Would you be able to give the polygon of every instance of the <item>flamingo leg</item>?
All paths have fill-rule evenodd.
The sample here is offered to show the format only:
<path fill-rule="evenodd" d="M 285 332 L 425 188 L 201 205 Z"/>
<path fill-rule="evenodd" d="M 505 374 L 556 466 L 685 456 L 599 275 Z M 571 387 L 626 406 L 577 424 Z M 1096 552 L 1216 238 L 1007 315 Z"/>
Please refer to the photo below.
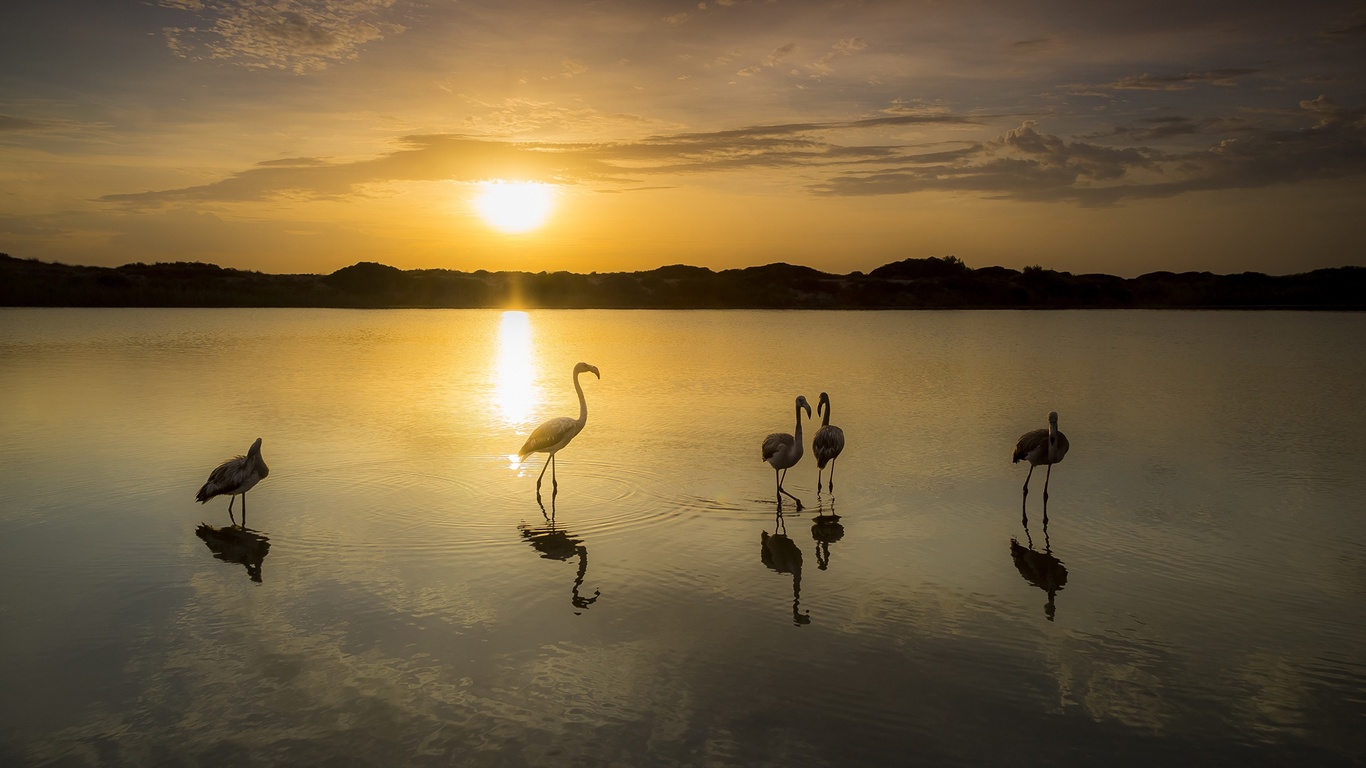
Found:
<path fill-rule="evenodd" d="M 835 470 L 835 461 L 833 458 L 831 461 L 831 474 L 828 479 L 828 489 L 830 494 L 833 495 L 833 478 Z"/>
<path fill-rule="evenodd" d="M 243 516 L 242 527 L 246 528 L 246 494 L 245 490 L 242 494 L 243 500 L 242 514 Z"/>
<path fill-rule="evenodd" d="M 1030 469 L 1025 482 L 1022 495 L 1022 523 L 1027 526 L 1028 522 L 1027 517 L 1027 505 L 1026 507 L 1029 480 L 1032 475 L 1032 471 L 1035 466 L 1031 464 Z"/>
<path fill-rule="evenodd" d="M 550 454 L 547 459 L 543 467 L 542 472 L 538 475 L 538 479 L 536 484 L 538 491 L 541 485 L 543 477 L 547 468 L 550 466 L 550 463 L 554 456 L 554 454 Z"/>
<path fill-rule="evenodd" d="M 1047 514 L 1048 490 L 1048 481 L 1051 476 L 1051 464 L 1050 464 L 1046 473 L 1046 478 L 1043 496 L 1043 513 L 1044 525 L 1047 525 L 1048 518 Z"/>
<path fill-rule="evenodd" d="M 229 510 L 230 519 L 234 525 L 236 525 L 236 521 L 232 511 L 235 500 L 235 496 L 230 496 L 230 501 Z"/>
<path fill-rule="evenodd" d="M 558 485 L 556 475 L 557 462 L 555 460 L 555 455 L 552 453 L 551 460 L 552 486 L 555 493 L 557 493 Z"/>
<path fill-rule="evenodd" d="M 781 472 L 781 476 L 778 480 L 777 485 L 777 489 L 780 494 L 787 495 L 795 501 L 799 510 L 802 509 L 802 503 L 798 498 L 785 490 L 782 486 L 787 470 L 785 467 Z M 778 470 L 775 469 L 775 478 L 778 474 Z M 779 504 L 781 504 L 781 497 L 779 497 Z"/>

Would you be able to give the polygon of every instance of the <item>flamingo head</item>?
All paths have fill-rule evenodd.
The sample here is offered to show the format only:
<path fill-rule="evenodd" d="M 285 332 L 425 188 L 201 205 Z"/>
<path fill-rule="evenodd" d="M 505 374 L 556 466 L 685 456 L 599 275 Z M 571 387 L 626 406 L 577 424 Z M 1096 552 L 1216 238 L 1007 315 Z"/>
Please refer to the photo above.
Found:
<path fill-rule="evenodd" d="M 823 392 L 819 395 L 816 412 L 818 415 L 829 408 L 830 402 L 828 394 L 829 393 Z"/>
<path fill-rule="evenodd" d="M 262 438 L 258 437 L 254 442 L 248 451 L 248 455 L 259 455 L 261 450 L 262 442 Z"/>
<path fill-rule="evenodd" d="M 804 396 L 800 395 L 796 399 L 796 406 L 800 409 L 804 409 L 808 418 L 811 418 L 812 410 L 808 402 Z"/>
<path fill-rule="evenodd" d="M 584 362 L 580 362 L 574 367 L 573 375 L 577 376 L 582 373 L 589 372 L 593 373 L 597 378 L 601 378 L 599 370 L 596 366 Z"/>

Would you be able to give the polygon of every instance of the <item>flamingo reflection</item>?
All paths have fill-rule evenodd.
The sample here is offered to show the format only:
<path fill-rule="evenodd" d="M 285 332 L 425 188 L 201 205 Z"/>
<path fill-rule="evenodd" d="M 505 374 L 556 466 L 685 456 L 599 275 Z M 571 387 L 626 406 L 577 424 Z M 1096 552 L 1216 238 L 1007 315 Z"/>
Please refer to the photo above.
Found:
<path fill-rule="evenodd" d="M 845 532 L 840 520 L 840 516 L 835 514 L 833 502 L 827 515 L 822 507 L 813 519 L 811 533 L 813 540 L 817 543 L 816 554 L 817 563 L 820 570 L 828 570 L 830 555 L 830 544 L 840 541 L 843 537 Z"/>
<path fill-rule="evenodd" d="M 810 419 L 811 409 L 808 402 L 804 396 L 798 395 L 795 400 L 796 416 L 795 434 L 781 433 L 770 433 L 762 442 L 762 460 L 770 464 L 775 470 L 776 497 L 781 511 L 781 497 L 785 494 L 796 502 L 798 511 L 802 509 L 802 503 L 799 499 L 785 490 L 782 485 L 787 469 L 798 463 L 803 456 L 802 433 L 802 409 Z"/>
<path fill-rule="evenodd" d="M 802 613 L 799 606 L 802 563 L 802 555 L 799 547 L 787 536 L 781 510 L 779 510 L 775 523 L 775 532 L 771 535 L 766 531 L 761 532 L 761 562 L 773 572 L 792 575 L 793 591 L 792 614 L 794 626 L 800 626 L 810 623 L 809 611 Z"/>
<path fill-rule="evenodd" d="M 574 538 L 567 532 L 556 527 L 553 511 L 554 502 L 552 497 L 552 513 L 546 517 L 545 525 L 533 526 L 523 523 L 519 525 L 518 530 L 523 539 L 545 559 L 565 561 L 578 557 L 578 568 L 571 592 L 571 603 L 577 609 L 574 614 L 579 615 L 599 598 L 600 590 L 594 589 L 592 597 L 584 597 L 580 593 L 588 565 L 586 548 L 581 539 Z"/>
<path fill-rule="evenodd" d="M 1043 525 L 1044 543 L 1044 550 L 1040 552 L 1034 548 L 1027 524 L 1024 527 L 1027 545 L 1021 545 L 1015 537 L 1011 537 L 1010 546 L 1011 556 L 1018 571 L 1028 583 L 1045 591 L 1049 598 L 1044 607 L 1045 616 L 1050 621 L 1054 621 L 1056 612 L 1055 597 L 1056 593 L 1062 590 L 1067 581 L 1068 571 L 1060 560 L 1052 554 L 1048 536 L 1047 523 Z"/>
<path fill-rule="evenodd" d="M 206 523 L 201 523 L 196 530 L 196 535 L 203 540 L 216 559 L 245 566 L 248 575 L 251 580 L 258 583 L 262 583 L 262 565 L 270 546 L 268 538 L 261 533 L 237 526 L 216 528 Z"/>

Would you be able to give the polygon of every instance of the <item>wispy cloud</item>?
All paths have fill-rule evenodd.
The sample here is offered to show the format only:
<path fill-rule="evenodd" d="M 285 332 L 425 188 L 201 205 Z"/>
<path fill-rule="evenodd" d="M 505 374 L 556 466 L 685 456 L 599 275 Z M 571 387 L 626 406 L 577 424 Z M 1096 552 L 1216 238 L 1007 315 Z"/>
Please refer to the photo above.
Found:
<path fill-rule="evenodd" d="M 1258 69 L 1241 69 L 1232 68 L 1198 72 L 1191 72 L 1173 75 L 1157 75 L 1145 74 L 1123 78 L 1107 86 L 1116 90 L 1176 91 L 1188 90 L 1198 85 L 1209 85 L 1221 87 L 1237 87 L 1238 78 L 1258 73 Z"/>
<path fill-rule="evenodd" d="M 0 132 L 19 131 L 37 131 L 44 130 L 56 124 L 54 121 L 40 120 L 36 120 L 5 115 L 0 115 Z"/>
<path fill-rule="evenodd" d="M 1200 151 L 1170 151 L 1144 146 L 1110 146 L 1093 138 L 1071 140 L 1046 132 L 1032 119 L 986 142 L 961 141 L 954 148 L 931 151 L 905 144 L 853 144 L 834 141 L 832 135 L 886 127 L 973 125 L 973 120 L 945 114 L 902 114 L 840 122 L 777 124 L 714 132 L 662 134 L 631 141 L 585 143 L 513 142 L 454 135 L 405 136 L 400 149 L 368 160 L 340 162 L 314 158 L 268 161 L 211 184 L 180 189 L 105 196 L 100 200 L 142 209 L 186 202 L 248 202 L 287 198 L 339 200 L 363 195 L 373 186 L 406 181 L 470 181 L 500 177 L 587 184 L 610 190 L 639 185 L 646 178 L 794 169 L 826 177 L 809 186 L 814 194 L 844 196 L 903 194 L 931 191 L 973 193 L 989 198 L 1069 202 L 1086 206 L 1111 205 L 1124 200 L 1177 196 L 1187 192 L 1272 186 L 1307 180 L 1366 176 L 1366 109 L 1344 109 L 1321 97 L 1300 103 L 1301 120 L 1311 118 L 1314 125 L 1288 129 L 1237 121 L 1198 121 L 1178 116 L 1152 119 L 1112 133 L 1127 140 L 1168 138 L 1218 130 L 1228 135 Z"/>
<path fill-rule="evenodd" d="M 161 0 L 162 6 L 194 13 L 204 23 L 163 29 L 169 49 L 181 57 L 220 60 L 248 67 L 287 69 L 300 74 L 324 69 L 335 63 L 357 58 L 363 45 L 403 31 L 404 27 L 386 18 L 386 12 L 396 0 L 350 0 L 344 4 L 322 0 Z"/>
<path fill-rule="evenodd" d="M 151 208 L 187 202 L 208 203 L 262 202 L 279 199 L 339 200 L 366 195 L 367 188 L 396 182 L 437 181 L 469 182 L 492 178 L 521 178 L 572 184 L 635 185 L 645 178 L 673 174 L 698 174 L 800 167 L 838 167 L 896 160 L 904 151 L 896 146 L 841 145 L 824 137 L 832 131 L 921 124 L 967 123 L 960 118 L 945 116 L 889 116 L 855 121 L 772 125 L 716 132 L 659 135 L 631 141 L 589 143 L 517 142 L 446 134 L 403 137 L 400 149 L 368 160 L 336 162 L 321 158 L 298 158 L 261 163 L 211 184 L 169 190 L 107 195 L 99 200 L 135 208 Z"/>
<path fill-rule="evenodd" d="M 1128 200 L 1172 197 L 1191 192 L 1269 187 L 1311 180 L 1366 176 L 1366 109 L 1343 109 L 1322 98 L 1301 102 L 1301 114 L 1318 119 L 1314 126 L 1289 129 L 1241 124 L 1242 135 L 1221 140 L 1203 152 L 1172 152 L 1142 147 L 1116 148 L 1088 141 L 1070 141 L 1040 131 L 1036 122 L 1028 120 L 1000 137 L 963 153 L 927 163 L 843 173 L 813 188 L 818 195 L 876 195 L 934 191 L 965 192 L 1003 199 L 1070 202 L 1086 206 L 1105 206 Z M 1196 124 L 1180 118 L 1157 124 L 1174 131 L 1192 132 Z"/>
<path fill-rule="evenodd" d="M 795 43 L 788 43 L 770 52 L 764 61 L 764 66 L 769 67 L 773 67 L 780 63 L 791 55 L 795 51 L 797 47 Z"/>
<path fill-rule="evenodd" d="M 867 42 L 861 38 L 849 38 L 837 41 L 829 51 L 807 66 L 811 72 L 810 77 L 819 78 L 827 76 L 833 73 L 832 63 L 838 56 L 849 56 L 865 50 L 868 46 Z"/>

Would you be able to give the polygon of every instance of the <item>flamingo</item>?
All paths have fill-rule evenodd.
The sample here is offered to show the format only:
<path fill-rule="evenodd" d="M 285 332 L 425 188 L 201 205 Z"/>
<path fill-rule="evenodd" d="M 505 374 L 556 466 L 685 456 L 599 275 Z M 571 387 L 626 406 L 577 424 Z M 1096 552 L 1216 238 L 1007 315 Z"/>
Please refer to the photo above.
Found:
<path fill-rule="evenodd" d="M 590 372 L 600 379 L 600 373 L 597 367 L 580 361 L 573 370 L 573 380 L 580 407 L 580 413 L 577 420 L 569 417 L 559 417 L 545 421 L 533 431 L 519 451 L 519 461 L 524 460 L 533 453 L 548 453 L 549 455 L 536 484 L 538 500 L 542 481 L 546 467 L 553 467 L 556 453 L 567 445 L 585 427 L 587 416 L 587 409 L 585 397 L 579 381 L 579 375 L 585 372 Z M 557 481 L 552 468 L 552 482 L 554 491 L 557 492 Z"/>
<path fill-rule="evenodd" d="M 798 463 L 803 454 L 802 437 L 802 422 L 801 413 L 804 408 L 809 419 L 811 414 L 811 408 L 804 396 L 798 395 L 795 400 L 796 416 L 795 435 L 784 433 L 771 433 L 764 439 L 762 446 L 762 460 L 770 464 L 775 469 L 775 482 L 777 490 L 779 506 L 781 506 L 781 494 L 786 494 L 797 503 L 798 509 L 802 507 L 800 500 L 782 488 L 782 481 L 785 477 L 786 470 Z M 778 470 L 782 471 L 781 478 Z"/>
<path fill-rule="evenodd" d="M 1049 413 L 1049 428 L 1034 430 L 1021 435 L 1016 444 L 1012 456 L 1012 464 L 1026 459 L 1031 465 L 1023 488 L 1022 501 L 1022 517 L 1024 517 L 1023 504 L 1028 492 L 1028 485 L 1034 467 L 1041 464 L 1048 465 L 1044 491 L 1044 519 L 1046 525 L 1047 519 L 1048 482 L 1051 475 L 1051 466 L 1062 461 L 1070 447 L 1068 439 L 1058 428 L 1058 415 L 1056 411 Z"/>
<path fill-rule="evenodd" d="M 821 473 L 828 462 L 831 464 L 831 475 L 829 479 L 829 492 L 833 494 L 834 461 L 841 453 L 845 444 L 844 434 L 841 428 L 830 425 L 830 400 L 827 392 L 822 392 L 818 398 L 817 415 L 823 414 L 822 426 L 813 438 L 812 448 L 818 463 L 818 479 L 817 490 L 819 495 L 821 487 Z"/>
<path fill-rule="evenodd" d="M 246 521 L 246 493 L 269 474 L 269 469 L 262 458 L 261 453 L 262 439 L 257 437 L 245 456 L 238 456 L 223 462 L 212 471 L 207 481 L 197 492 L 196 499 L 199 503 L 205 503 L 213 497 L 221 495 L 230 495 L 229 514 L 235 525 L 236 522 L 232 515 L 232 508 L 236 495 L 241 495 L 243 499 L 243 527 Z"/>

